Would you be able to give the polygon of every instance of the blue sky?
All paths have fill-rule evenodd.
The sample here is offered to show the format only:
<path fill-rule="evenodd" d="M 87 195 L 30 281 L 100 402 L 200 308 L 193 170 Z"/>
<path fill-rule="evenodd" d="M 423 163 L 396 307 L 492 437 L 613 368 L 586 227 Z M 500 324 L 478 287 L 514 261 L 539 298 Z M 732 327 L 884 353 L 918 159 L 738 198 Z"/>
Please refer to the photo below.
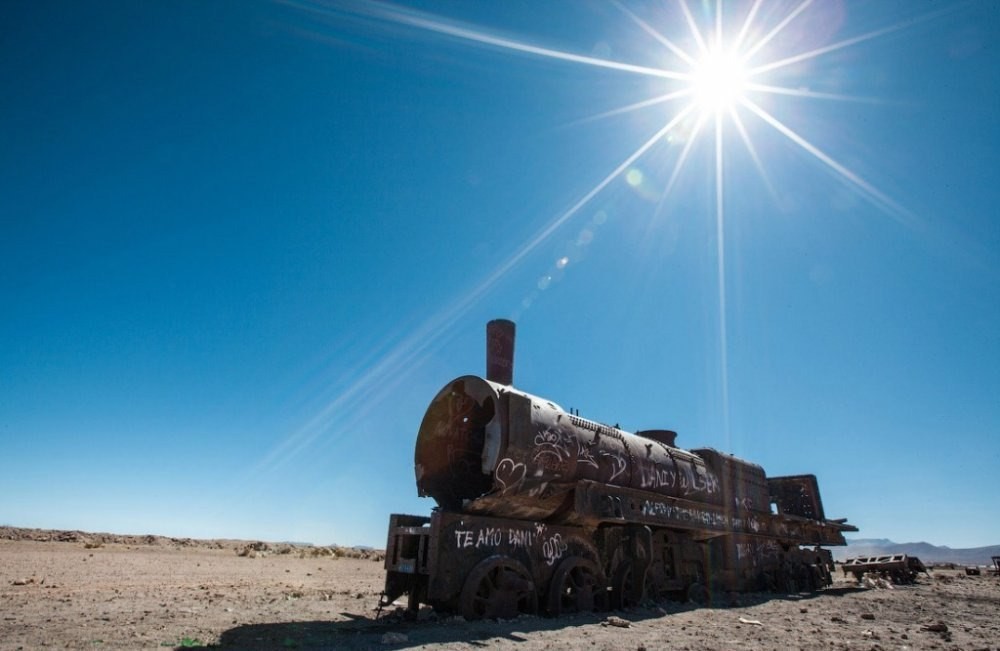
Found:
<path fill-rule="evenodd" d="M 850 518 L 862 535 L 965 547 L 1000 543 L 995 499 L 1000 491 L 1000 231 L 997 204 L 1000 6 L 990 2 L 725 2 L 447 1 L 383 3 L 237 2 L 6 2 L 0 23 L 0 212 L 0 522 L 19 526 L 382 545 L 389 512 L 428 513 L 433 503 L 416 497 L 412 465 L 415 434 L 429 400 L 452 376 L 484 372 L 484 322 L 498 316 L 518 322 L 516 386 L 627 430 L 673 428 L 682 447 L 715 447 L 759 462 L 770 475 L 817 473 L 828 516 Z M 740 44 L 755 75 L 721 108 L 691 101 L 691 68 L 709 49 L 720 24 L 723 44 Z"/>

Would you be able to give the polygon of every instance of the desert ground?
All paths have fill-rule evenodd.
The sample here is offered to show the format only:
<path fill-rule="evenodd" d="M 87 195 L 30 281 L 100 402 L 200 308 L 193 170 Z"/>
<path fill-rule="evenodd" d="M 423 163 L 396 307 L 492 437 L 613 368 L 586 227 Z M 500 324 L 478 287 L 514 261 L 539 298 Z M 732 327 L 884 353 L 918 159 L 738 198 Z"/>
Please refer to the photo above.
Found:
<path fill-rule="evenodd" d="M 1000 580 L 990 575 L 966 576 L 962 570 L 933 570 L 912 586 L 866 589 L 843 577 L 820 593 L 782 596 L 747 594 L 725 607 L 704 607 L 668 602 L 621 612 L 579 615 L 553 619 L 523 616 L 512 621 L 468 621 L 423 610 L 416 622 L 404 621 L 400 608 L 376 613 L 384 576 L 379 553 L 229 541 L 201 541 L 150 536 L 124 536 L 16 529 L 0 527 L 0 649 L 181 649 L 207 647 L 229 649 L 500 649 L 631 650 L 678 649 L 704 651 L 731 649 L 1000 650 Z"/>

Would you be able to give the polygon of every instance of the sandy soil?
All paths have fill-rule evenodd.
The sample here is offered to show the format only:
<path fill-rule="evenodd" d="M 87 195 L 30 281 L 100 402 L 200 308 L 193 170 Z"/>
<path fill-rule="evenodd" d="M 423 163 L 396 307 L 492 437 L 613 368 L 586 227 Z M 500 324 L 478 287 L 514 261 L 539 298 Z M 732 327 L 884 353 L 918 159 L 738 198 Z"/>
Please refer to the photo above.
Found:
<path fill-rule="evenodd" d="M 934 571 L 914 586 L 864 590 L 845 580 L 818 594 L 781 597 L 748 594 L 727 608 L 701 608 L 672 602 L 618 613 L 567 617 L 556 620 L 528 616 L 505 622 L 474 622 L 422 612 L 418 622 L 405 622 L 397 611 L 375 616 L 384 575 L 381 561 L 331 556 L 329 551 L 301 549 L 256 550 L 236 541 L 194 541 L 163 538 L 111 536 L 103 539 L 65 534 L 61 540 L 0 539 L 0 649 L 143 649 L 217 647 L 228 649 L 462 649 L 491 648 L 536 651 L 543 649 L 719 650 L 728 649 L 927 649 L 1000 650 L 1000 580 L 991 576 L 967 577 L 960 571 Z"/>

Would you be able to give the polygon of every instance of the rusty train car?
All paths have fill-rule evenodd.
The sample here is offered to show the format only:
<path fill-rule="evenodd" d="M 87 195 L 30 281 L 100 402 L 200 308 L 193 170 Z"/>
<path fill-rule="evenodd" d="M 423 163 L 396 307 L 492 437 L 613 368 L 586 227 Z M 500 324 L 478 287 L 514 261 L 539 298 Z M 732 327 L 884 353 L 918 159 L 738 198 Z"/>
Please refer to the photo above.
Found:
<path fill-rule="evenodd" d="M 512 387 L 514 323 L 499 319 L 487 325 L 487 377 L 465 376 L 452 380 L 434 397 L 422 421 L 414 450 L 417 492 L 438 502 L 430 516 L 390 515 L 385 563 L 386 578 L 382 607 L 407 594 L 407 613 L 414 617 L 422 603 L 472 619 L 513 617 L 523 612 L 556 616 L 568 612 L 624 608 L 646 599 L 671 598 L 704 602 L 735 591 L 793 592 L 818 589 L 832 583 L 833 558 L 826 546 L 846 545 L 842 532 L 858 530 L 844 520 L 826 520 L 815 475 L 768 477 L 760 465 L 708 448 L 687 450 L 676 447 L 676 434 L 668 430 L 627 431 L 583 418 L 547 400 Z"/>

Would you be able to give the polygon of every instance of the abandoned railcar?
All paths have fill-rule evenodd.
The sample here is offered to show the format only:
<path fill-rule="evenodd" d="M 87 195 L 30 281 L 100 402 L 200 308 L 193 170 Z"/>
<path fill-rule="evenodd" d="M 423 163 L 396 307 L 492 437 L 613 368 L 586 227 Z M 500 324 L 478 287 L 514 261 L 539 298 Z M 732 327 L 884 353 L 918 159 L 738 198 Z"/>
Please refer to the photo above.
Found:
<path fill-rule="evenodd" d="M 407 612 L 414 616 L 422 603 L 472 619 L 513 617 L 521 613 L 558 614 L 607 608 L 620 609 L 645 599 L 676 598 L 705 602 L 726 592 L 763 590 L 789 592 L 818 589 L 831 583 L 832 555 L 824 547 L 846 544 L 842 532 L 857 530 L 843 520 L 826 520 L 815 476 L 767 477 L 761 466 L 712 449 L 676 448 L 675 433 L 667 430 L 629 432 L 580 417 L 545 399 L 512 387 L 514 324 L 500 319 L 487 326 L 487 377 L 463 376 L 449 382 L 431 402 L 420 426 L 415 448 L 416 481 L 419 495 L 432 497 L 438 504 L 429 517 L 397 514 L 390 516 L 385 565 L 387 574 L 382 606 L 408 594 Z"/>

